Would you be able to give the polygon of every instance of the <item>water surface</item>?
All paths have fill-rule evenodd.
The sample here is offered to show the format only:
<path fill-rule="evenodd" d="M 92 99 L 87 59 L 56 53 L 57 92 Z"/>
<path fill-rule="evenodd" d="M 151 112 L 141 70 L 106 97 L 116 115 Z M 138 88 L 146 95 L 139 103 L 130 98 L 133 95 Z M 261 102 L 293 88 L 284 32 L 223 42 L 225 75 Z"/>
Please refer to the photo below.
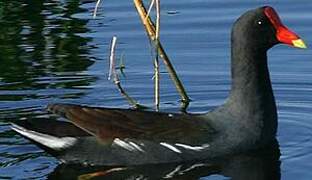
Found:
<path fill-rule="evenodd" d="M 45 1 L 41 0 L 28 2 L 13 0 L 11 1 L 0 1 L 0 179 L 48 179 L 64 179 L 80 177 L 90 177 L 94 171 L 105 172 L 108 168 L 93 169 L 62 165 L 56 160 L 14 132 L 9 127 L 9 122 L 30 119 L 54 119 L 44 109 L 48 103 L 58 102 L 77 103 L 96 106 L 117 107 L 129 108 L 127 102 L 121 97 L 113 83 L 107 80 L 109 43 L 113 35 L 118 36 L 117 56 L 124 56 L 126 77 L 122 79 L 122 84 L 130 95 L 141 103 L 153 107 L 153 71 L 150 45 L 131 1 L 121 1 L 105 0 L 99 10 L 97 18 L 92 19 L 92 13 L 95 3 L 91 1 L 64 0 L 60 1 Z M 233 0 L 225 1 L 182 0 L 178 1 L 162 1 L 161 22 L 161 40 L 192 100 L 189 112 L 204 112 L 223 103 L 228 94 L 230 79 L 229 55 L 230 30 L 233 22 L 246 10 L 265 5 L 271 5 L 277 9 L 284 23 L 298 33 L 309 45 L 312 40 L 311 34 L 312 16 L 312 3 L 308 0 L 293 1 L 289 0 L 268 2 L 261 1 Z M 186 179 L 226 179 L 230 176 L 234 179 L 311 179 L 312 143 L 312 73 L 312 49 L 302 50 L 295 49 L 285 46 L 277 46 L 269 51 L 269 63 L 274 91 L 278 106 L 279 122 L 278 136 L 279 148 L 275 148 L 269 155 L 251 154 L 220 160 L 215 164 L 200 162 L 185 164 L 156 166 L 134 167 L 121 171 L 115 171 L 105 176 L 109 179 L 146 178 L 157 179 L 177 176 Z M 165 111 L 179 111 L 179 97 L 162 65 L 161 84 L 161 109 Z M 281 156 L 275 155 L 277 150 L 281 150 Z"/>

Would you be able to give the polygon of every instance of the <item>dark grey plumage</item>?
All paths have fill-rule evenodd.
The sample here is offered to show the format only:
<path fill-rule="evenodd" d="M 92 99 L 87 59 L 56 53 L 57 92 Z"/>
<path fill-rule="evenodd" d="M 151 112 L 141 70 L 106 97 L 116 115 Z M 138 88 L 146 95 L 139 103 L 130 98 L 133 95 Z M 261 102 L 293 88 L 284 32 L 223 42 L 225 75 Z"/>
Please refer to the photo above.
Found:
<path fill-rule="evenodd" d="M 67 118 L 69 122 L 60 121 L 56 122 L 41 121 L 31 122 L 18 122 L 12 126 L 20 134 L 33 141 L 53 155 L 62 160 L 69 163 L 84 163 L 96 165 L 131 165 L 163 163 L 207 159 L 230 155 L 234 153 L 245 152 L 250 150 L 264 148 L 274 142 L 277 128 L 277 112 L 267 64 L 267 50 L 279 42 L 276 36 L 276 27 L 279 19 L 271 7 L 262 7 L 247 12 L 236 21 L 232 30 L 231 48 L 232 86 L 229 97 L 223 105 L 205 114 L 190 114 L 164 113 L 118 109 L 93 107 L 65 104 L 52 104 L 47 108 L 51 112 Z M 274 21 L 272 25 L 272 15 Z"/>

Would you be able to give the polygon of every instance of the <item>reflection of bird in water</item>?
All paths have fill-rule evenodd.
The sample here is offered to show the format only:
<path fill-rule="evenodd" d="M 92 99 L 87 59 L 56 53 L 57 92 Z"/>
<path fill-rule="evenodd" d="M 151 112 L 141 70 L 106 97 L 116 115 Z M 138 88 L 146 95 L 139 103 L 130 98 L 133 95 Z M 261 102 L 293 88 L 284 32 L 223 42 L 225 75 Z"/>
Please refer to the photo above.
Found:
<path fill-rule="evenodd" d="M 218 179 L 223 179 L 226 177 L 235 180 L 276 180 L 280 179 L 280 163 L 279 159 L 280 155 L 278 145 L 276 141 L 272 147 L 273 148 L 269 148 L 264 151 L 263 150 L 256 152 L 236 155 L 220 159 L 216 159 L 211 161 L 202 161 L 190 163 L 172 164 L 144 165 L 140 166 L 120 167 L 87 167 L 79 165 L 68 165 L 64 164 L 60 165 L 49 175 L 49 179 L 117 179 L 175 179 L 196 180 L 203 177 L 216 176 L 224 177 Z"/>

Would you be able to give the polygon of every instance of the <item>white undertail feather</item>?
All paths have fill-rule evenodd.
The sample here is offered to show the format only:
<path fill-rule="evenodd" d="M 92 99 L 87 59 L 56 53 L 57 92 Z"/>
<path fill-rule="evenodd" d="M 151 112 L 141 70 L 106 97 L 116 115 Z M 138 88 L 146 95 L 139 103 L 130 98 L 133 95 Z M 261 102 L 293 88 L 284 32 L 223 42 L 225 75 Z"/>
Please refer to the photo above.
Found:
<path fill-rule="evenodd" d="M 76 143 L 77 139 L 73 137 L 57 137 L 50 135 L 41 133 L 26 129 L 25 128 L 18 125 L 12 123 L 12 129 L 22 135 L 38 143 L 48 147 L 55 150 L 62 150 L 68 148 L 72 146 Z"/>

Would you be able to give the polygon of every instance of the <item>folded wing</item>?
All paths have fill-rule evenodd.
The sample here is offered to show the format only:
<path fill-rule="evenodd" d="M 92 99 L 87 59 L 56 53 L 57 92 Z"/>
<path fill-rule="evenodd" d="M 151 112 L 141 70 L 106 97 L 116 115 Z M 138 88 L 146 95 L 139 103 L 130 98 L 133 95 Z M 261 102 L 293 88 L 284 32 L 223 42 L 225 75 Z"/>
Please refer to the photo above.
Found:
<path fill-rule="evenodd" d="M 213 136 L 215 132 L 208 124 L 197 115 L 183 114 L 164 113 L 144 111 L 120 109 L 106 108 L 91 107 L 67 104 L 54 104 L 48 106 L 48 110 L 56 114 L 58 114 L 70 120 L 73 124 L 92 135 L 97 137 L 101 141 L 105 142 L 110 141 L 116 138 L 131 138 L 145 140 L 150 140 L 156 142 L 163 142 L 161 141 L 169 142 L 190 143 L 196 140 L 196 144 L 203 139 L 207 143 L 207 137 L 202 135 L 204 134 Z"/>

